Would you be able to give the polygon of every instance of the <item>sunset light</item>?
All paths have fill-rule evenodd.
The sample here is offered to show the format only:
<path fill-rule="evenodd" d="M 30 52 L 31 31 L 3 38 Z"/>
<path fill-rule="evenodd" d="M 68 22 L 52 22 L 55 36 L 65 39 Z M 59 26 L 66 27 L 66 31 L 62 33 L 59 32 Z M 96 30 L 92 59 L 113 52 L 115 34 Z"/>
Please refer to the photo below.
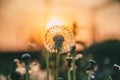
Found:
<path fill-rule="evenodd" d="M 48 29 L 55 25 L 65 25 L 65 23 L 62 19 L 58 18 L 53 18 L 49 20 L 47 24 L 46 29 Z"/>
<path fill-rule="evenodd" d="M 0 0 L 0 80 L 120 80 L 120 0 Z"/>

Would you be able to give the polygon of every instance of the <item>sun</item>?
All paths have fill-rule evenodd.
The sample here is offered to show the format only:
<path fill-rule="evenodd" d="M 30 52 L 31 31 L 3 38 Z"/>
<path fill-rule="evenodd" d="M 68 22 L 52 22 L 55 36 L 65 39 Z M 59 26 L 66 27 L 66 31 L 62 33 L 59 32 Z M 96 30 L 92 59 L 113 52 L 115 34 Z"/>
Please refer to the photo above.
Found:
<path fill-rule="evenodd" d="M 46 26 L 46 29 L 48 29 L 52 27 L 52 26 L 59 25 L 64 25 L 65 24 L 63 20 L 59 18 L 53 18 L 49 20 Z"/>

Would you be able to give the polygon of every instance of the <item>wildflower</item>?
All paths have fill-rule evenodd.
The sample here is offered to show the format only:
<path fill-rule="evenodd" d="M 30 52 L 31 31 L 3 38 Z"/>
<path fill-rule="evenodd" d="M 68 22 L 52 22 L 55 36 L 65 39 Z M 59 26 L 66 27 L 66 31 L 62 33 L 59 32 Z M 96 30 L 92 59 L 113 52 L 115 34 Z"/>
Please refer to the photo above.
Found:
<path fill-rule="evenodd" d="M 74 39 L 73 35 L 72 30 L 71 30 L 66 26 L 56 25 L 52 27 L 47 30 L 45 36 L 45 46 L 47 50 L 51 53 L 58 53 L 56 51 L 59 50 L 60 52 L 59 53 L 66 53 L 70 51 L 70 46 L 76 43 L 74 43 Z"/>

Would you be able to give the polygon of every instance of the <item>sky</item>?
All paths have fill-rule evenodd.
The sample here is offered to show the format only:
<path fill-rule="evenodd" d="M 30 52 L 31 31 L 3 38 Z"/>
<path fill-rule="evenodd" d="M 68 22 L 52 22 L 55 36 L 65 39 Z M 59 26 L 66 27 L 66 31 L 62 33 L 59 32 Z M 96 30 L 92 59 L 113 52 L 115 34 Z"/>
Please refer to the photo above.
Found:
<path fill-rule="evenodd" d="M 79 41 L 83 42 L 88 46 L 89 46 L 95 42 L 98 42 L 103 41 L 109 39 L 119 39 L 120 33 L 119 31 L 120 27 L 120 22 L 119 24 L 120 18 L 120 3 L 115 0 L 114 2 L 111 2 L 111 0 L 62 0 L 0 0 L 0 51 L 22 51 L 35 50 L 39 50 L 43 49 L 44 41 L 44 35 L 48 27 L 47 26 L 51 19 L 55 19 L 56 18 L 61 20 L 65 23 L 63 24 L 70 26 L 76 23 L 76 29 L 73 30 L 76 32 L 75 39 L 75 41 Z"/>

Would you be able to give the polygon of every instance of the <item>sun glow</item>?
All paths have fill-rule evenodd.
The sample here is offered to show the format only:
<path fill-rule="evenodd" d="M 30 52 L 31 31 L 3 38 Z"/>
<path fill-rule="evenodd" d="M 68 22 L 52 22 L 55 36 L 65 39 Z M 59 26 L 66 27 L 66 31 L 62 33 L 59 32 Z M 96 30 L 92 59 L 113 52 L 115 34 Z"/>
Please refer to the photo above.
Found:
<path fill-rule="evenodd" d="M 46 29 L 48 29 L 52 27 L 52 26 L 59 25 L 65 25 L 65 23 L 62 19 L 56 18 L 52 18 L 54 19 L 50 19 L 47 24 L 46 27 Z"/>

